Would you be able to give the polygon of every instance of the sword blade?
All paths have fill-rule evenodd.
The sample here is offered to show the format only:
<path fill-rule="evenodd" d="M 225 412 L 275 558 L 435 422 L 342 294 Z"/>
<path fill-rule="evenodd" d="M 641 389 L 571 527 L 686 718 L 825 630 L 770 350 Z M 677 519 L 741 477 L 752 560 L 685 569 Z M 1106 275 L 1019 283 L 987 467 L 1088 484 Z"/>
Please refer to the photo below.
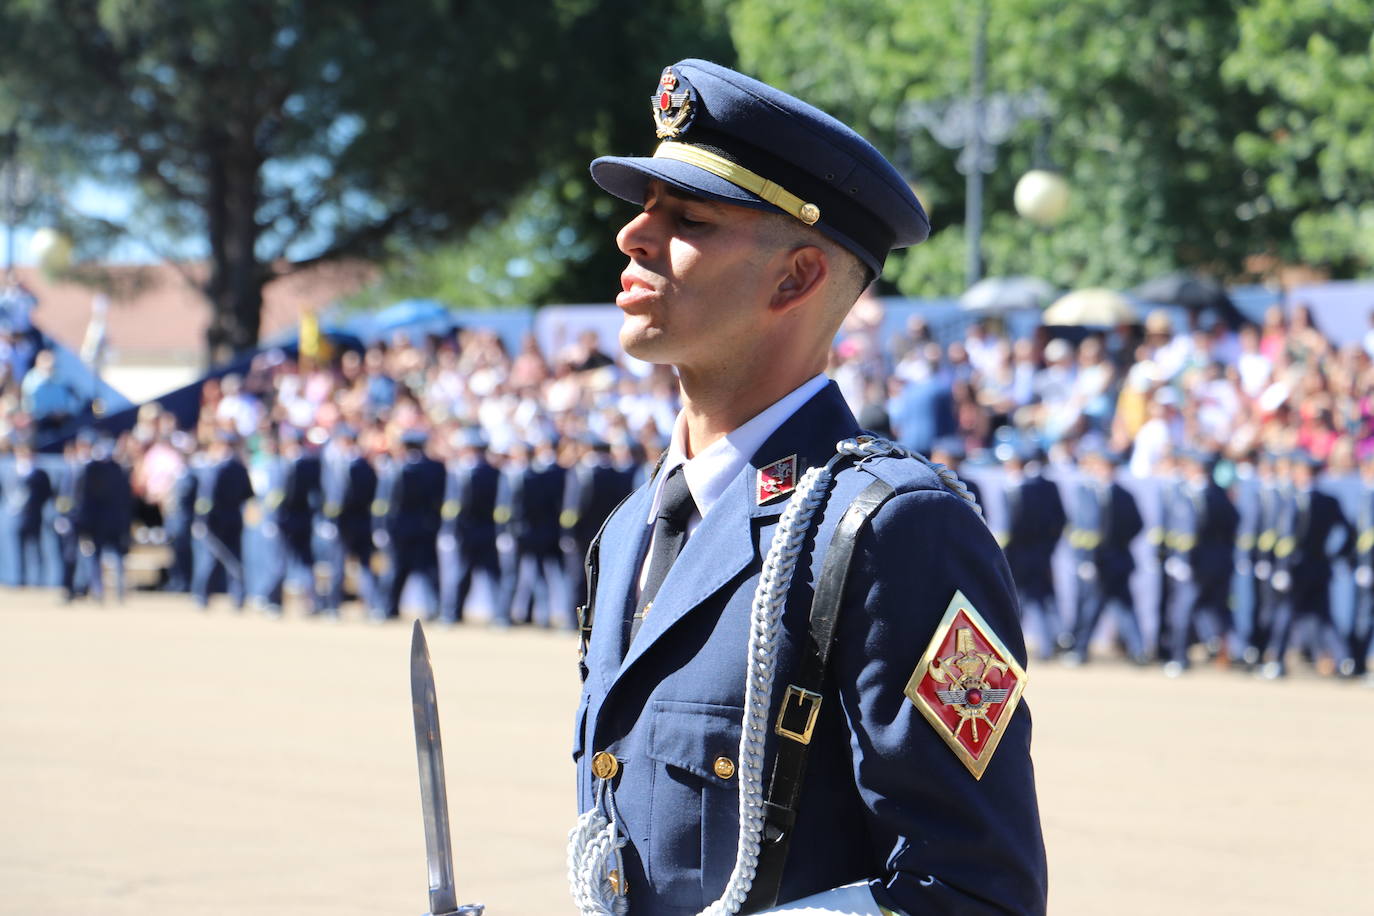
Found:
<path fill-rule="evenodd" d="M 427 644 L 420 621 L 416 619 L 413 629 L 411 652 L 411 690 L 428 869 L 430 913 L 436 916 L 453 913 L 458 910 L 453 875 L 451 838 L 441 738 L 433 674 Z"/>

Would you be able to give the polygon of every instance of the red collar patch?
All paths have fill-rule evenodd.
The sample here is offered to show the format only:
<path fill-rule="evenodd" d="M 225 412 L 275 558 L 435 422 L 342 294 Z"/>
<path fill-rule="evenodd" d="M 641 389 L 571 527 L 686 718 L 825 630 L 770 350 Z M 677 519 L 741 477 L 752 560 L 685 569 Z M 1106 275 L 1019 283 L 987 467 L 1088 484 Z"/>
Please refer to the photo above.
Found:
<path fill-rule="evenodd" d="M 771 463 L 759 469 L 756 478 L 756 504 L 761 505 L 791 493 L 797 486 L 797 455 L 790 456 Z"/>
<path fill-rule="evenodd" d="M 1001 640 L 961 592 L 956 592 L 919 665 L 914 671 L 904 691 L 906 695 L 977 779 L 983 774 L 1017 707 L 1026 683 L 1026 673 Z"/>

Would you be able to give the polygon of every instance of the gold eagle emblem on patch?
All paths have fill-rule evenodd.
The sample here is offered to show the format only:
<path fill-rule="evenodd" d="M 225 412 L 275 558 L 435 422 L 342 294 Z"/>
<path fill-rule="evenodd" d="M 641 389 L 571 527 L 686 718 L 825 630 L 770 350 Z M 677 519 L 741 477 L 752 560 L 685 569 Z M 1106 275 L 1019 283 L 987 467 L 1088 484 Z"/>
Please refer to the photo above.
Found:
<path fill-rule="evenodd" d="M 903 692 L 976 778 L 980 780 L 1018 705 L 1028 677 L 1023 668 L 962 592 L 956 592 L 926 651 Z"/>

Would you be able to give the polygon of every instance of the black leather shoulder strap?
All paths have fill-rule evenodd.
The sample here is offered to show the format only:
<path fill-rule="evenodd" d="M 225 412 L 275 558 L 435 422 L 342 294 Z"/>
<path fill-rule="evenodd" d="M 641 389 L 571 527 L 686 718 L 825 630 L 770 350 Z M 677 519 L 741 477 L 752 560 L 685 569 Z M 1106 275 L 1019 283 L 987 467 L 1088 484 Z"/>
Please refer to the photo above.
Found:
<path fill-rule="evenodd" d="M 787 685 L 776 727 L 780 738 L 766 802 L 764 834 L 754 881 L 740 913 L 754 913 L 774 906 L 778 895 L 805 774 L 811 736 L 820 707 L 827 670 L 854 550 L 860 532 L 876 511 L 895 492 L 890 484 L 876 478 L 851 502 L 839 522 L 828 546 L 814 594 L 809 623 L 810 636 L 792 684 Z"/>

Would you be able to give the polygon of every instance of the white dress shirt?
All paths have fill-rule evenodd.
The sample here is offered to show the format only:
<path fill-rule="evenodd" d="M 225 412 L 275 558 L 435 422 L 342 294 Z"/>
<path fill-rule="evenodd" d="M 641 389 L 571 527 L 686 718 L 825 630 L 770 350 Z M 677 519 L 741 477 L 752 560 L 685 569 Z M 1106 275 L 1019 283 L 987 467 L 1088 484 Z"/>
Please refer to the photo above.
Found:
<path fill-rule="evenodd" d="M 812 378 L 690 459 L 685 454 L 686 425 L 684 415 L 680 412 L 676 419 L 665 459 L 653 482 L 654 492 L 645 523 L 652 529 L 661 503 L 663 482 L 672 470 L 681 465 L 696 509 L 687 525 L 688 539 L 734 479 L 758 450 L 798 410 L 830 382 L 823 372 Z M 641 567 L 638 586 L 643 588 L 648 570 L 648 557 L 653 555 L 652 535 Z"/>

